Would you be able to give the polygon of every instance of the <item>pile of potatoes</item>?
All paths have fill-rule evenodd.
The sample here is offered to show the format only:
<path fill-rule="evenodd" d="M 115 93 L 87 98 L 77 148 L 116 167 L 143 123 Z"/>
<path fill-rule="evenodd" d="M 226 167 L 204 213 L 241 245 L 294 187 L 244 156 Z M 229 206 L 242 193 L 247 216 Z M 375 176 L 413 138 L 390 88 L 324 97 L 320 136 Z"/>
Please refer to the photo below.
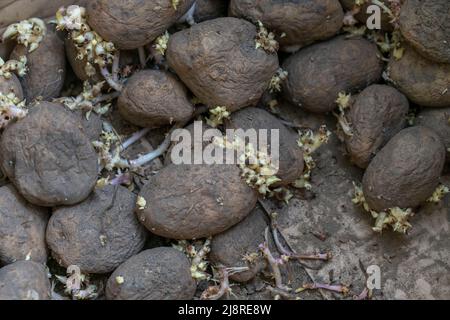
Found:
<path fill-rule="evenodd" d="M 0 93 L 25 101 L 24 116 L 11 117 L 11 103 L 1 104 L 0 163 L 2 177 L 0 187 L 0 299 L 66 299 L 70 298 L 143 299 L 192 299 L 201 297 L 198 284 L 205 280 L 194 277 L 196 257 L 201 250 L 181 251 L 179 243 L 208 243 L 203 259 L 209 263 L 202 271 L 242 269 L 230 275 L 230 280 L 241 283 L 251 280 L 269 266 L 259 248 L 265 241 L 265 231 L 272 223 L 258 201 L 265 195 L 246 179 L 240 166 L 217 164 L 178 164 L 171 161 L 169 153 L 177 147 L 165 136 L 171 128 L 185 128 L 193 133 L 194 121 L 209 118 L 218 107 L 225 108 L 226 114 L 215 130 L 238 129 L 278 129 L 280 145 L 280 165 L 272 189 L 288 191 L 309 167 L 310 152 L 299 146 L 297 128 L 276 104 L 288 104 L 305 112 L 338 119 L 336 129 L 349 160 L 364 172 L 361 183 L 366 205 L 374 212 L 387 212 L 394 208 L 414 210 L 434 195 L 447 164 L 450 141 L 450 4 L 447 0 L 405 0 L 387 17 L 383 12 L 381 38 L 394 32 L 401 33 L 402 57 L 380 50 L 373 33 L 355 34 L 356 27 L 344 26 L 345 17 L 354 12 L 356 26 L 364 25 L 366 4 L 358 5 L 352 0 L 277 1 L 273 0 L 189 0 L 129 1 L 94 0 L 74 2 L 86 5 L 85 11 L 76 6 L 59 9 L 56 22 L 46 21 L 46 31 L 34 50 L 10 37 L 0 52 L 4 61 L 18 61 L 26 57 L 26 73 L 0 77 Z M 55 271 L 72 267 L 101 280 L 94 295 L 87 294 L 87 285 L 55 292 Z M 123 159 L 121 143 L 132 130 L 139 135 L 131 144 L 146 136 L 155 150 L 134 160 Z M 156 159 L 160 165 L 156 170 L 149 168 L 148 162 Z M 86 48 L 93 38 L 100 47 Z M 203 122 L 203 129 L 211 128 L 212 123 Z M 122 127 L 133 128 L 125 134 Z M 312 192 L 314 188 L 314 174 L 312 170 Z M 119 143 L 112 139 L 120 135 Z"/>

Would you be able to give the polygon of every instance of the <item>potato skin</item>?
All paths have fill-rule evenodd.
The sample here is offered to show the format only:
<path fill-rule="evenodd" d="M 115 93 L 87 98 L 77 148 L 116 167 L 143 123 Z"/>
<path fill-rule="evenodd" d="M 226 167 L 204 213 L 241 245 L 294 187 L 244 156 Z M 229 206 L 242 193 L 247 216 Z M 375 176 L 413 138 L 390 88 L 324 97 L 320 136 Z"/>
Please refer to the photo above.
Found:
<path fill-rule="evenodd" d="M 276 54 L 268 54 L 262 49 L 255 49 L 256 27 L 245 20 L 228 17 L 210 20 L 197 24 L 190 28 L 176 33 L 170 38 L 166 55 L 168 63 L 186 85 L 202 102 L 210 107 L 225 106 L 230 111 L 235 111 L 241 108 L 255 105 L 269 85 L 270 80 L 278 68 L 278 59 Z"/>
<path fill-rule="evenodd" d="M 381 211 L 392 207 L 409 208 L 415 208 L 431 196 L 438 185 L 440 176 L 445 162 L 446 150 L 438 135 L 429 129 L 424 127 L 417 126 L 402 130 L 388 142 L 384 148 L 376 155 L 367 168 L 363 178 L 363 191 L 370 208 L 376 211 Z"/>
<path fill-rule="evenodd" d="M 176 10 L 173 8 L 171 0 L 155 0 L 151 1 L 143 0 L 128 0 L 119 2 L 107 0 L 92 0 L 87 3 L 88 24 L 105 39 L 114 43 L 120 49 L 129 50 L 144 46 L 152 41 L 166 30 L 187 12 L 195 0 L 180 0 Z"/>
<path fill-rule="evenodd" d="M 98 171 L 98 161 L 97 156 L 90 141 L 82 130 L 82 126 L 77 116 L 62 105 L 48 102 L 40 102 L 31 107 L 28 115 L 23 119 L 8 126 L 0 139 L 0 166 L 4 173 L 13 183 L 21 194 L 30 202 L 36 205 L 51 207 L 61 205 L 69 205 L 84 201 L 93 189 L 96 183 Z"/>
<path fill-rule="evenodd" d="M 446 148 L 446 149 L 450 148 L 450 125 L 449 121 L 450 117 L 450 107 L 448 108 L 431 108 L 425 109 L 420 112 L 416 118 L 416 124 L 422 126 L 426 127 L 432 130 L 439 135 Z"/>
<path fill-rule="evenodd" d="M 220 17 L 227 16 L 228 0 L 196 0 L 196 8 L 194 14 L 194 19 L 197 23 L 213 19 Z"/>
<path fill-rule="evenodd" d="M 11 184 L 0 188 L 0 262 L 4 264 L 9 264 L 19 260 L 25 260 L 27 256 L 33 261 L 45 264 L 47 260 L 47 248 L 45 240 L 45 232 L 49 216 L 47 210 L 27 203 Z"/>
<path fill-rule="evenodd" d="M 391 57 L 388 67 L 388 74 L 394 85 L 413 102 L 425 107 L 450 107 L 450 91 L 448 88 L 450 81 L 450 64 L 440 64 L 427 60 L 410 47 L 405 47 L 405 51 L 403 56 L 399 61 Z"/>
<path fill-rule="evenodd" d="M 23 101 L 24 97 L 24 96 L 22 88 L 20 81 L 15 74 L 12 74 L 10 79 L 6 79 L 6 78 L 0 76 L 0 93 L 6 95 L 10 93 L 14 93 L 16 97 Z"/>
<path fill-rule="evenodd" d="M 0 300 L 50 300 L 51 296 L 51 287 L 50 282 L 47 276 L 47 271 L 43 265 L 32 261 L 19 261 L 6 266 L 0 269 Z"/>
<path fill-rule="evenodd" d="M 247 19 L 254 22 L 261 21 L 266 27 L 275 32 L 278 36 L 284 33 L 284 37 L 278 39 L 282 48 L 294 46 L 298 48 L 303 47 L 316 41 L 324 40 L 333 36 L 337 33 L 342 26 L 344 14 L 341 6 L 338 0 L 290 0 L 286 1 L 272 0 L 231 0 L 229 10 L 230 15 L 233 16 Z"/>
<path fill-rule="evenodd" d="M 418 52 L 428 59 L 441 63 L 450 64 L 450 21 L 449 17 L 450 13 L 450 2 L 447 0 L 406 0 L 402 7 L 400 13 L 399 23 L 401 32 L 406 41 Z"/>
<path fill-rule="evenodd" d="M 106 296 L 108 300 L 191 300 L 194 296 L 196 289 L 196 284 L 191 275 L 190 268 L 191 266 L 189 261 L 183 253 L 175 249 L 167 247 L 161 247 L 144 251 L 128 260 L 116 269 L 108 280 L 106 287 Z M 125 281 L 121 284 L 118 284 L 116 278 L 120 276 Z"/>
<path fill-rule="evenodd" d="M 342 35 L 331 40 L 310 46 L 289 57 L 283 64 L 283 69 L 289 73 L 287 79 L 283 84 L 283 91 L 288 101 L 305 109 L 312 112 L 324 113 L 335 109 L 338 92 L 353 92 L 364 88 L 380 79 L 383 68 L 376 45 L 362 38 L 345 39 Z"/>
<path fill-rule="evenodd" d="M 177 78 L 168 72 L 156 70 L 144 70 L 133 75 L 127 82 L 121 95 L 118 100 L 118 109 L 122 117 L 128 121 L 138 126 L 149 128 L 157 128 L 174 123 L 188 121 L 192 116 L 194 112 L 194 108 L 189 100 L 187 96 L 187 91 L 183 84 L 176 79 Z"/>
<path fill-rule="evenodd" d="M 386 85 L 371 85 L 356 96 L 353 104 L 347 114 L 347 118 L 351 124 L 353 131 L 353 136 L 345 136 L 345 143 L 352 162 L 361 168 L 366 168 L 374 155 L 395 135 L 406 126 L 406 118 L 409 108 L 409 104 L 407 98 L 394 88 Z"/>

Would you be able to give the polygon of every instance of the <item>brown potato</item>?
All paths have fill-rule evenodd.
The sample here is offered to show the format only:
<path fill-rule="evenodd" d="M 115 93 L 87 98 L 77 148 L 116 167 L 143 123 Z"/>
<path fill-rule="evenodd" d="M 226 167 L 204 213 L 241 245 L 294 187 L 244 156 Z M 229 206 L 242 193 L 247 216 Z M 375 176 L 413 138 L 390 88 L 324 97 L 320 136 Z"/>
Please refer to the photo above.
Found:
<path fill-rule="evenodd" d="M 418 52 L 428 59 L 441 63 L 445 63 L 450 64 L 450 7 L 450 2 L 447 0 L 405 0 L 400 12 L 399 25 L 400 23 L 400 30 L 405 40 Z"/>
<path fill-rule="evenodd" d="M 10 79 L 7 79 L 1 76 L 0 77 L 0 92 L 4 95 L 6 95 L 10 93 L 14 93 L 16 97 L 20 99 L 21 100 L 25 99 L 24 98 L 22 87 L 20 81 L 17 77 L 16 75 L 12 74 Z"/>
<path fill-rule="evenodd" d="M 144 1 L 140 0 L 129 0 L 125 2 L 119 2 L 107 0 L 92 0 L 87 3 L 88 24 L 105 39 L 114 43 L 120 49 L 135 49 L 143 46 L 149 43 L 164 32 L 188 11 L 195 0 L 179 0 L 176 10 L 173 6 L 171 0 Z"/>
<path fill-rule="evenodd" d="M 87 118 L 85 113 L 80 110 L 74 112 L 80 117 L 82 126 L 84 131 L 86 135 L 90 141 L 94 141 L 98 140 L 100 135 L 101 135 L 103 128 L 103 122 L 101 116 L 100 116 L 94 112 L 91 113 L 88 118 Z"/>
<path fill-rule="evenodd" d="M 196 6 L 194 14 L 194 19 L 197 23 L 221 17 L 227 16 L 228 0 L 195 0 Z"/>
<path fill-rule="evenodd" d="M 4 264 L 9 264 L 19 260 L 24 260 L 28 257 L 30 260 L 41 263 L 46 263 L 47 259 L 47 249 L 45 241 L 45 232 L 49 216 L 46 209 L 37 207 L 27 203 L 11 184 L 0 188 L 0 262 Z"/>
<path fill-rule="evenodd" d="M 363 178 L 363 191 L 370 208 L 376 211 L 381 211 L 392 207 L 409 208 L 415 208 L 431 196 L 438 185 L 440 176 L 445 162 L 445 148 L 438 135 L 429 129 L 424 127 L 417 126 L 402 130 L 389 141 L 383 149 L 376 155 L 367 168 Z"/>
<path fill-rule="evenodd" d="M 342 35 L 331 40 L 310 46 L 289 57 L 283 64 L 283 69 L 288 72 L 288 78 L 283 84 L 283 91 L 290 102 L 312 112 L 328 112 L 334 109 L 339 92 L 353 92 L 363 89 L 369 85 L 376 82 L 380 79 L 383 68 L 376 45 L 362 38 L 354 38 L 346 39 Z"/>
<path fill-rule="evenodd" d="M 406 118 L 409 108 L 409 103 L 405 96 L 392 87 L 385 85 L 371 85 L 356 96 L 354 102 L 346 116 L 351 125 L 353 132 L 352 136 L 345 135 L 345 144 L 348 152 L 353 163 L 362 168 L 366 168 L 373 157 L 392 137 L 405 127 L 406 123 Z"/>
<path fill-rule="evenodd" d="M 337 34 L 343 23 L 344 14 L 341 6 L 338 0 L 290 1 L 268 0 L 231 0 L 229 11 L 231 16 L 249 19 L 254 22 L 260 21 L 268 28 L 273 31 L 279 36 L 284 35 L 283 37 L 279 37 L 280 46 L 288 51 L 295 51 L 303 47 L 316 41 L 324 40 Z"/>
<path fill-rule="evenodd" d="M 177 78 L 168 72 L 156 70 L 144 70 L 133 75 L 127 82 L 121 95 L 118 100 L 118 108 L 122 117 L 131 123 L 142 127 L 153 128 L 158 128 L 175 123 L 187 121 L 193 116 L 194 108 L 187 96 L 187 91 L 183 84 L 176 79 Z"/>
<path fill-rule="evenodd" d="M 145 185 L 140 194 L 146 201 L 148 205 L 143 210 L 136 208 L 139 219 L 151 232 L 164 237 L 175 239 L 197 239 L 212 236 L 228 229 L 246 217 L 256 205 L 257 197 L 255 191 L 248 186 L 240 177 L 241 173 L 239 168 L 234 165 L 176 165 L 172 164 L 164 168 Z"/>
<path fill-rule="evenodd" d="M 81 60 L 77 59 L 77 50 L 72 40 L 67 38 L 65 41 L 65 48 L 67 59 L 73 70 L 75 74 L 81 81 L 85 81 L 89 80 L 94 83 L 96 83 L 104 80 L 99 71 L 96 66 L 96 74 L 90 77 L 87 74 L 85 68 L 87 62 L 87 58 L 85 57 Z"/>
<path fill-rule="evenodd" d="M 0 300 L 49 300 L 51 297 L 51 287 L 45 267 L 38 263 L 30 261 L 19 261 L 6 266 L 0 269 Z"/>
<path fill-rule="evenodd" d="M 82 130 L 82 126 L 78 117 L 62 105 L 46 102 L 41 102 L 32 106 L 29 114 L 23 119 L 7 127 L 0 140 L 0 166 L 4 173 L 13 183 L 21 194 L 30 202 L 37 205 L 51 207 L 61 205 L 71 205 L 83 201 L 90 193 L 96 184 L 98 171 L 98 162 L 97 155 L 90 141 Z"/>
<path fill-rule="evenodd" d="M 191 266 L 189 261 L 183 253 L 175 249 L 167 247 L 161 247 L 144 251 L 128 260 L 116 269 L 108 280 L 106 287 L 106 297 L 110 300 L 189 300 L 193 298 L 196 290 L 196 284 L 191 275 L 190 268 Z"/>
<path fill-rule="evenodd" d="M 372 1 L 365 1 L 365 3 L 359 6 L 359 11 L 354 16 L 356 20 L 365 25 L 366 25 L 369 16 L 367 13 L 367 8 L 371 5 L 373 5 Z M 392 18 L 381 8 L 381 30 L 390 32 L 393 31 Z M 340 0 L 342 6 L 346 11 L 350 11 L 358 5 L 355 4 L 355 0 Z M 381 0 L 379 1 L 388 7 L 390 7 L 390 3 L 389 0 Z"/>
<path fill-rule="evenodd" d="M 450 150 L 450 107 L 448 108 L 433 108 L 425 109 L 420 112 L 416 118 L 416 124 L 422 126 L 426 127 L 432 130 L 439 135 L 446 148 Z M 447 152 L 447 158 L 449 158 L 450 154 Z"/>
<path fill-rule="evenodd" d="M 231 112 L 247 106 L 254 106 L 267 88 L 272 77 L 278 69 L 278 59 L 276 54 L 268 54 L 262 49 L 255 49 L 256 27 L 245 20 L 233 18 L 220 18 L 199 23 L 190 28 L 176 33 L 170 38 L 166 55 L 169 65 L 187 86 L 202 102 L 210 107 L 225 106 Z"/>

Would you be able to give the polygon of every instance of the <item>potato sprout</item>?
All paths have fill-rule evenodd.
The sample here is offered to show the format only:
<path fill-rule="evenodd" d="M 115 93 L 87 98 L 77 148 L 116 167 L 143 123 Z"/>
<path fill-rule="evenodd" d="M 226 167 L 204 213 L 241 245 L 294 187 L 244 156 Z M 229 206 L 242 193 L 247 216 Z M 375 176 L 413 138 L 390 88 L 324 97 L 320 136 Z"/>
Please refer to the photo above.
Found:
<path fill-rule="evenodd" d="M 281 83 L 287 79 L 288 74 L 289 73 L 281 68 L 279 68 L 276 73 L 272 78 L 269 85 L 269 89 L 271 93 L 276 92 L 281 92 Z"/>
<path fill-rule="evenodd" d="M 25 101 L 21 101 L 16 97 L 14 93 L 4 94 L 0 92 L 0 129 L 4 129 L 10 122 L 15 120 L 24 118 L 28 112 L 25 108 Z"/>
<path fill-rule="evenodd" d="M 47 28 L 44 21 L 38 18 L 31 18 L 28 20 L 24 20 L 18 23 L 13 24 L 7 27 L 2 37 L 2 41 L 4 42 L 8 40 L 13 39 L 18 43 L 23 45 L 28 48 L 28 50 L 30 53 L 34 51 L 38 48 L 40 43 L 44 38 L 47 32 Z"/>
<path fill-rule="evenodd" d="M 146 200 L 142 196 L 138 196 L 137 198 L 137 202 L 136 203 L 139 210 L 145 210 L 147 204 Z"/>
<path fill-rule="evenodd" d="M 94 147 L 98 153 L 99 157 L 99 163 L 100 167 L 106 169 L 107 171 L 111 171 L 115 169 L 128 169 L 129 165 L 128 161 L 124 159 L 120 156 L 121 149 L 119 147 L 120 139 L 112 129 L 108 128 L 104 128 L 100 136 L 100 140 L 92 142 Z"/>
<path fill-rule="evenodd" d="M 209 263 L 206 259 L 211 249 L 210 247 L 211 241 L 210 239 L 206 239 L 204 243 L 198 241 L 192 242 L 185 240 L 179 241 L 178 244 L 172 246 L 178 250 L 186 254 L 186 255 L 191 262 L 191 267 L 190 269 L 192 277 L 197 280 L 206 280 L 211 278 L 211 275 L 206 272 L 208 267 Z"/>
<path fill-rule="evenodd" d="M 226 107 L 221 106 L 217 106 L 217 107 L 213 109 L 209 109 L 210 117 L 206 119 L 207 124 L 212 127 L 215 128 L 223 124 L 224 119 L 229 119 L 229 118 L 231 114 L 227 109 Z"/>
<path fill-rule="evenodd" d="M 275 38 L 275 34 L 271 32 L 270 32 L 266 29 L 261 21 L 257 21 L 258 26 L 258 30 L 256 38 L 256 49 L 261 48 L 267 52 L 270 53 L 275 53 L 277 52 L 279 48 L 279 44 Z"/>
<path fill-rule="evenodd" d="M 339 126 L 339 127 L 345 135 L 349 136 L 353 136 L 353 131 L 351 127 L 351 125 L 348 121 L 345 115 L 345 110 L 349 108 L 351 103 L 351 94 L 345 94 L 344 92 L 340 92 L 336 101 L 336 102 L 338 106 L 338 113 L 333 112 L 333 115 L 337 118 Z"/>
<path fill-rule="evenodd" d="M 179 3 L 180 5 L 180 0 L 171 0 L 172 7 L 176 10 L 177 10 Z"/>
<path fill-rule="evenodd" d="M 16 60 L 10 60 L 6 62 L 4 62 L 4 60 L 0 58 L 0 76 L 2 76 L 7 79 L 10 79 L 12 75 L 12 72 L 16 72 L 18 76 L 22 77 L 25 76 L 28 69 L 26 65 L 27 61 L 27 60 L 26 56 L 21 56 L 18 61 Z"/>
<path fill-rule="evenodd" d="M 444 197 L 446 194 L 450 192 L 449 188 L 447 186 L 443 185 L 439 185 L 433 193 L 431 197 L 427 199 L 427 202 L 435 203 L 439 203 Z"/>
<path fill-rule="evenodd" d="M 73 300 L 92 300 L 98 298 L 98 289 L 96 285 L 90 284 L 89 276 L 81 273 L 73 273 L 70 278 L 63 276 L 55 275 L 56 279 L 60 282 L 65 286 L 65 294 L 71 296 Z"/>
<path fill-rule="evenodd" d="M 168 46 L 168 42 L 170 37 L 170 35 L 167 30 L 165 33 L 157 38 L 156 39 L 154 43 L 154 46 L 157 52 L 163 56 L 164 56 Z"/>

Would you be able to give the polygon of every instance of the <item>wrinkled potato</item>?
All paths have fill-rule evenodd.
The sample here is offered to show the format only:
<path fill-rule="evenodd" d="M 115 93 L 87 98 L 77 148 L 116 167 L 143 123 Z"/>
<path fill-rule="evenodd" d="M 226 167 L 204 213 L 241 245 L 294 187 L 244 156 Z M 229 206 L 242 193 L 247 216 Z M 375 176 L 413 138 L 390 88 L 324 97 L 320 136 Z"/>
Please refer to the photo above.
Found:
<path fill-rule="evenodd" d="M 395 89 L 386 85 L 371 85 L 356 96 L 354 102 L 346 116 L 351 126 L 353 132 L 352 136 L 345 135 L 345 142 L 347 150 L 353 163 L 362 168 L 366 168 L 374 155 L 395 135 L 406 126 L 406 118 L 409 108 L 409 103 L 405 96 Z"/>
<path fill-rule="evenodd" d="M 354 8 L 359 7 L 358 12 L 353 16 L 356 20 L 365 25 L 366 25 L 368 19 L 370 15 L 367 12 L 368 7 L 373 4 L 371 0 L 366 1 L 359 6 L 355 4 L 355 0 L 340 0 L 343 8 L 347 11 L 352 11 Z M 392 19 L 389 15 L 385 10 L 381 9 L 381 30 L 390 32 L 393 31 Z M 388 7 L 390 7 L 390 0 L 378 0 L 382 3 Z"/>
<path fill-rule="evenodd" d="M 196 289 L 196 284 L 191 275 L 190 267 L 190 263 L 186 256 L 181 252 L 173 248 L 165 247 L 161 247 L 144 251 L 128 260 L 116 269 L 108 280 L 106 287 L 106 297 L 110 300 L 191 300 L 194 296 Z"/>
<path fill-rule="evenodd" d="M 51 207 L 61 205 L 71 205 L 83 201 L 91 192 L 96 184 L 98 171 L 98 162 L 97 155 L 91 143 L 83 131 L 79 118 L 73 113 L 61 105 L 48 102 L 42 102 L 31 106 L 29 114 L 23 119 L 7 127 L 0 140 L 0 166 L 4 173 L 13 183 L 21 194 L 30 202 L 36 205 Z"/>
<path fill-rule="evenodd" d="M 143 208 L 136 208 L 139 219 L 151 232 L 164 237 L 175 239 L 197 239 L 212 236 L 228 229 L 246 217 L 256 205 L 257 197 L 255 191 L 248 186 L 241 178 L 241 172 L 237 166 L 221 164 L 213 165 L 171 165 L 164 168 L 145 185 L 141 191 L 140 196 L 146 200 L 147 205 Z"/>
<path fill-rule="evenodd" d="M 338 0 L 310 0 L 304 1 L 292 0 L 288 1 L 270 0 L 231 0 L 229 9 L 230 15 L 248 19 L 254 22 L 260 21 L 268 28 L 277 34 L 281 47 L 288 51 L 295 51 L 311 43 L 329 38 L 336 34 L 342 26 L 344 14 L 341 6 Z M 283 33 L 284 37 L 280 37 Z"/>
<path fill-rule="evenodd" d="M 45 232 L 49 216 L 46 209 L 37 207 L 27 203 L 11 184 L 0 188 L 0 261 L 4 264 L 9 264 L 19 260 L 26 260 L 27 258 L 33 261 L 41 263 L 46 263 L 47 259 L 47 249 L 45 241 Z"/>
<path fill-rule="evenodd" d="M 105 39 L 114 43 L 120 49 L 135 49 L 143 46 L 149 43 L 162 34 L 172 25 L 188 11 L 194 2 L 194 0 L 179 0 L 175 9 L 171 0 L 144 1 L 140 0 L 129 0 L 125 2 L 121 2 L 106 0 L 92 0 L 87 3 L 88 24 Z"/>
<path fill-rule="evenodd" d="M 439 178 L 444 167 L 446 152 L 445 148 L 438 135 L 429 129 L 421 126 L 417 126 L 402 130 L 389 141 L 383 149 L 376 155 L 367 168 L 363 178 L 363 191 L 367 202 L 370 208 L 376 211 L 381 211 L 392 207 L 407 208 L 415 208 L 432 195 L 439 183 Z"/>
<path fill-rule="evenodd" d="M 432 108 L 426 109 L 421 111 L 416 118 L 416 124 L 422 126 L 426 127 L 432 130 L 439 135 L 446 148 L 449 149 L 450 147 L 450 107 L 448 108 Z M 449 153 L 447 153 L 447 158 L 449 158 Z"/>
<path fill-rule="evenodd" d="M 51 287 L 46 268 L 41 264 L 31 261 L 19 261 L 6 266 L 0 269 L 0 300 L 50 300 L 51 296 Z"/>
<path fill-rule="evenodd" d="M 400 30 L 405 40 L 418 52 L 428 59 L 441 63 L 445 63 L 450 64 L 450 18 L 450 2 L 447 0 L 405 0 L 400 12 L 399 25 L 400 23 Z"/>
<path fill-rule="evenodd" d="M 331 40 L 310 46 L 289 57 L 283 64 L 283 69 L 289 73 L 287 79 L 283 84 L 283 91 L 290 102 L 312 112 L 329 112 L 336 107 L 336 100 L 340 92 L 354 92 L 380 80 L 383 68 L 376 45 L 362 38 L 354 38 L 346 39 L 342 35 Z"/>
<path fill-rule="evenodd" d="M 168 64 L 195 95 L 200 100 L 209 107 L 224 106 L 231 112 L 247 106 L 254 106 L 267 88 L 272 77 L 278 69 L 278 59 L 276 54 L 268 54 L 262 48 L 256 49 L 255 43 L 256 33 L 256 27 L 245 20 L 233 18 L 220 18 L 200 23 L 188 29 L 178 32 L 171 36 L 166 54 Z"/>
<path fill-rule="evenodd" d="M 6 95 L 10 93 L 14 93 L 16 97 L 20 99 L 20 100 L 24 99 L 24 96 L 22 88 L 20 81 L 15 74 L 12 74 L 10 79 L 7 79 L 1 76 L 0 77 L 0 92 L 4 95 Z"/>
<path fill-rule="evenodd" d="M 194 14 L 194 19 L 197 23 L 221 17 L 227 16 L 228 4 L 228 0 L 195 0 L 196 6 Z"/>
<path fill-rule="evenodd" d="M 133 75 L 127 82 L 121 95 L 118 100 L 118 108 L 122 117 L 131 123 L 142 127 L 153 128 L 158 128 L 175 123 L 187 121 L 191 118 L 194 112 L 194 108 L 188 98 L 186 89 L 183 84 L 176 79 L 177 78 L 168 72 L 156 70 L 144 70 Z"/>

